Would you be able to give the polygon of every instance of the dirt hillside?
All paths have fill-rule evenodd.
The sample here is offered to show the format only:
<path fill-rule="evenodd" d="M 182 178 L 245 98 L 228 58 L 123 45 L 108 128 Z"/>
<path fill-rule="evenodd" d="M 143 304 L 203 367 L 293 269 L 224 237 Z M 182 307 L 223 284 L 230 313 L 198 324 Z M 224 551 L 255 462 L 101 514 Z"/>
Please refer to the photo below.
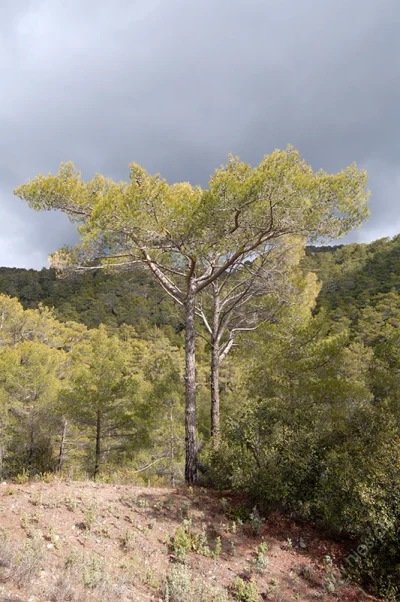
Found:
<path fill-rule="evenodd" d="M 200 488 L 179 490 L 146 488 L 85 482 L 66 482 L 61 480 L 49 483 L 35 482 L 20 484 L 4 483 L 0 485 L 0 602 L 85 601 L 108 602 L 140 601 L 183 602 L 258 602 L 265 599 L 277 602 L 302 601 L 341 601 L 365 602 L 374 600 L 355 586 L 344 582 L 337 568 L 345 552 L 337 543 L 324 539 L 310 528 L 301 527 L 278 515 L 263 520 L 256 511 L 250 511 L 228 494 L 220 494 Z"/>

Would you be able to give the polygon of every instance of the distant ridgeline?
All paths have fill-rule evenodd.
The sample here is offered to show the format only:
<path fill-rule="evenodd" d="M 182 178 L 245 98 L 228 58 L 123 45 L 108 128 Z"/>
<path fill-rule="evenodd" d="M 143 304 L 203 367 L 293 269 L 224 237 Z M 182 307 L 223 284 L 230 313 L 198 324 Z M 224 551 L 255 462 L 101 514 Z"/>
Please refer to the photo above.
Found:
<path fill-rule="evenodd" d="M 368 244 L 351 244 L 335 246 L 308 247 L 303 264 L 305 269 L 316 273 L 323 284 L 318 299 L 317 308 L 325 308 L 330 312 L 332 317 L 338 317 L 346 316 L 352 319 L 357 319 L 358 310 L 368 306 L 375 306 L 380 300 L 382 296 L 392 292 L 400 293 L 400 234 L 393 238 L 383 238 Z"/>
<path fill-rule="evenodd" d="M 100 271 L 92 271 L 66 279 L 57 279 L 55 269 L 44 269 L 40 270 L 1 267 L 0 272 L 0 292 L 18 298 L 25 309 L 38 307 L 39 303 L 55 308 L 56 317 L 63 321 L 71 320 L 83 323 L 92 329 L 101 323 L 111 326 L 118 326 L 124 323 L 133 325 L 140 330 L 142 324 L 144 329 L 153 326 L 171 326 L 175 329 L 179 328 L 179 314 L 173 304 L 151 277 L 142 272 L 131 274 L 110 275 Z"/>
<path fill-rule="evenodd" d="M 140 271 L 130 274 L 107 274 L 99 270 L 62 280 L 57 279 L 54 269 L 31 270 L 2 267 L 0 271 L 0 292 L 18 298 L 25 308 L 35 308 L 40 303 L 55 308 L 57 318 L 64 321 L 69 320 L 80 321 L 92 329 L 101 323 L 113 326 L 118 326 L 125 323 L 144 328 L 151 326 L 170 326 L 179 331 L 180 320 L 179 311 L 148 274 Z M 392 291 L 400 293 L 400 234 L 392 239 L 383 238 L 369 244 L 353 244 L 333 246 L 307 247 L 303 264 L 304 270 L 315 272 L 323 284 L 318 300 L 317 308 L 326 308 L 333 318 L 348 317 L 356 320 L 359 309 L 377 304 L 382 296 Z"/>

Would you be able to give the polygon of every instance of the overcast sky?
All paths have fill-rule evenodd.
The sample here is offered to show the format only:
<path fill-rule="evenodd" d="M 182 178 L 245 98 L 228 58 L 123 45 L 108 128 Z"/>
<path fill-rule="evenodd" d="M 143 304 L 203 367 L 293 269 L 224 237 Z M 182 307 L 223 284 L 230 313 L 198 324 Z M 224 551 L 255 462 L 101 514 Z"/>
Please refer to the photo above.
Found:
<path fill-rule="evenodd" d="M 75 242 L 74 228 L 62 214 L 36 213 L 12 194 L 14 187 L 41 172 L 57 171 L 60 161 L 72 160 L 88 179 L 97 171 L 118 180 L 127 178 L 127 166 L 132 160 L 172 181 L 186 180 L 206 186 L 210 173 L 232 153 L 255 165 L 271 150 L 293 144 L 313 167 L 336 171 L 355 161 L 368 170 L 371 199 L 371 217 L 361 230 L 353 233 L 347 240 L 367 241 L 400 233 L 400 0 L 105 0 L 2 0 L 0 27 L 0 65 L 2 78 L 0 100 L 0 265 L 38 268 L 47 265 L 47 255 L 62 244 Z"/>

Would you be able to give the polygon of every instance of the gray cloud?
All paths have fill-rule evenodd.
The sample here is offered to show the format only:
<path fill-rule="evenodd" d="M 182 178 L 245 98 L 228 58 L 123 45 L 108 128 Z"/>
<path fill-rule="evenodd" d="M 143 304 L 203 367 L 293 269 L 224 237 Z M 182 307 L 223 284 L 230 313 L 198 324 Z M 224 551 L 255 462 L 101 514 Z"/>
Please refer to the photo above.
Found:
<path fill-rule="evenodd" d="M 400 187 L 397 165 L 400 159 L 400 121 L 397 116 L 400 97 L 400 44 L 399 40 L 400 4 L 395 0 L 279 0 L 226 1 L 140 0 L 93 1 L 29 0 L 17 2 L 6 1 L 0 26 L 0 66 L 3 84 L 0 101 L 0 265 L 45 266 L 47 254 L 65 242 L 75 241 L 74 229 L 62 215 L 34 213 L 11 194 L 13 187 L 40 172 L 56 171 L 61 160 L 73 160 L 88 178 L 98 171 L 117 179 L 126 178 L 128 163 L 134 160 L 174 181 L 187 180 L 205 185 L 209 175 L 231 152 L 254 164 L 273 149 L 293 143 L 314 167 L 335 171 L 354 161 L 370 171 L 371 218 L 362 231 L 352 234 L 349 240 L 367 240 L 400 232 L 400 217 L 397 210 Z"/>

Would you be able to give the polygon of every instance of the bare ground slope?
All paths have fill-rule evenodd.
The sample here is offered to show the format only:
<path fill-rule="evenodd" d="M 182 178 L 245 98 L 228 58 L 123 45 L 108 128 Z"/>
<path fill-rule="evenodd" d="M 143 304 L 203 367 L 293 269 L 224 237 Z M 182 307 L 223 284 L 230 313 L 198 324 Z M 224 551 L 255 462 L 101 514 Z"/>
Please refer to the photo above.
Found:
<path fill-rule="evenodd" d="M 267 521 L 242 524 L 234 515 L 239 502 L 226 493 L 222 494 L 199 488 L 174 490 L 56 480 L 50 483 L 36 482 L 21 484 L 4 483 L 0 485 L 0 602 L 84 601 L 109 602 L 140 601 L 182 602 L 273 601 L 344 601 L 363 602 L 375 600 L 355 586 L 342 581 L 337 568 L 345 551 L 338 544 L 323 538 L 311 528 L 298 526 L 280 515 L 272 515 Z"/>

